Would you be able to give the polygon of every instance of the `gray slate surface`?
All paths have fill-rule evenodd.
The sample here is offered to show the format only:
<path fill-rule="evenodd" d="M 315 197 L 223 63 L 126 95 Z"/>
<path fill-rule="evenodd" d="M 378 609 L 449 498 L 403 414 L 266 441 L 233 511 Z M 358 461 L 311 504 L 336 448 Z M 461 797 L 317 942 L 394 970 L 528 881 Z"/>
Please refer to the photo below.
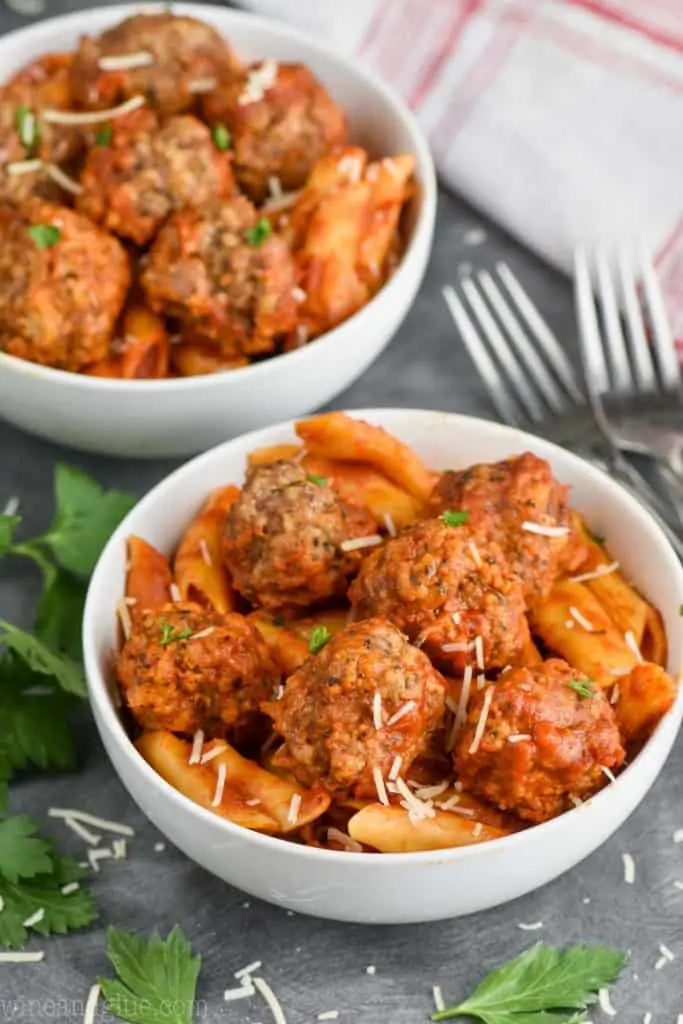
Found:
<path fill-rule="evenodd" d="M 162 838 L 129 800 L 110 767 L 87 712 L 79 720 L 81 771 L 73 776 L 26 778 L 12 787 L 11 811 L 31 812 L 75 857 L 83 857 L 82 843 L 44 815 L 49 806 L 74 806 L 130 823 L 138 830 L 127 860 L 104 863 L 93 884 L 101 921 L 89 931 L 30 944 L 47 952 L 42 965 L 0 966 L 0 1021 L 27 1024 L 43 1020 L 80 1022 L 86 993 L 96 976 L 107 971 L 104 949 L 106 924 L 165 933 L 179 922 L 205 960 L 198 991 L 198 1021 L 267 1024 L 270 1013 L 258 999 L 224 1004 L 221 992 L 232 984 L 231 973 L 252 960 L 263 960 L 264 973 L 281 1000 L 289 1024 L 309 1024 L 322 1011 L 338 1009 L 340 1024 L 421 1024 L 432 1009 L 431 986 L 440 983 L 447 999 L 461 999 L 487 972 L 539 939 L 552 944 L 601 943 L 632 950 L 631 961 L 612 997 L 623 1023 L 634 1024 L 652 1011 L 655 1024 L 673 1024 L 683 1011 L 683 894 L 672 883 L 683 878 L 683 846 L 673 845 L 672 833 L 683 825 L 683 754 L 680 743 L 646 801 L 612 840 L 566 876 L 511 905 L 470 918 L 420 926 L 386 928 L 343 925 L 288 914 L 223 885 L 169 846 L 161 853 L 153 849 Z M 440 296 L 440 285 L 454 278 L 462 262 L 488 265 L 503 257 L 522 279 L 553 326 L 568 341 L 572 334 L 572 301 L 568 283 L 490 225 L 484 243 L 476 247 L 466 244 L 467 230 L 483 221 L 462 202 L 442 193 L 434 254 L 419 299 L 392 345 L 362 379 L 337 400 L 336 407 L 413 406 L 491 416 L 491 408 L 456 336 Z M 52 512 L 51 480 L 54 461 L 62 459 L 88 470 L 105 483 L 145 493 L 177 463 L 117 461 L 62 450 L 0 424 L 0 506 L 11 495 L 20 495 L 27 533 L 40 532 Z M 0 568 L 0 616 L 28 625 L 38 586 L 31 568 L 5 560 Z M 621 853 L 632 853 L 638 866 L 635 886 L 624 885 Z M 654 969 L 660 941 L 676 952 L 678 960 L 657 973 Z M 16 26 L 23 19 L 0 11 L 0 32 Z M 519 929 L 518 923 L 543 921 L 543 929 L 530 934 Z M 79 5 L 55 0 L 51 14 Z M 594 1021 L 606 1020 L 596 1009 Z"/>

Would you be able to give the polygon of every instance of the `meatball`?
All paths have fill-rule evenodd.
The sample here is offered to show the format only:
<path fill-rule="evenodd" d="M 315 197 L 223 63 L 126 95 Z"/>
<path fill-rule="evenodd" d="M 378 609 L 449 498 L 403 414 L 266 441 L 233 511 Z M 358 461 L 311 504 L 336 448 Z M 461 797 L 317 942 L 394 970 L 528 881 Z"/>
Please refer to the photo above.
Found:
<path fill-rule="evenodd" d="M 26 200 L 19 208 L 0 206 L 0 346 L 13 355 L 42 364 L 68 370 L 76 371 L 107 356 L 111 336 L 130 284 L 130 270 L 128 257 L 118 241 L 95 226 L 86 218 L 66 208 L 35 199 Z"/>
<path fill-rule="evenodd" d="M 344 503 L 323 478 L 313 478 L 297 463 L 282 460 L 253 468 L 249 471 L 242 493 L 229 510 L 226 521 L 223 546 L 225 561 L 237 590 L 253 604 L 274 610 L 307 605 L 345 592 L 349 577 L 358 569 L 361 559 L 360 551 L 345 552 L 342 546 L 345 541 L 373 534 L 376 530 L 375 520 L 366 510 Z"/>
<path fill-rule="evenodd" d="M 71 73 L 71 84 L 76 104 L 87 109 L 109 108 L 136 95 L 143 95 L 149 105 L 165 118 L 192 109 L 202 89 L 211 88 L 217 80 L 229 79 L 240 71 L 241 65 L 225 41 L 211 26 L 193 18 L 163 12 L 158 14 L 140 14 L 130 17 L 97 38 L 83 37 L 73 61 Z M 137 67 L 103 68 L 100 62 L 129 56 L 140 59 Z"/>
<path fill-rule="evenodd" d="M 49 123 L 41 119 L 41 112 L 47 108 L 68 109 L 71 105 L 69 78 L 70 54 L 47 54 L 21 69 L 0 90 L 0 166 L 36 159 L 59 165 L 67 165 L 77 157 L 83 148 L 83 129 Z M 58 202 L 63 195 L 62 188 L 42 170 L 30 173 L 12 174 L 3 169 L 0 175 L 0 197 L 16 201 L 35 195 Z"/>
<path fill-rule="evenodd" d="M 296 284 L 294 263 L 286 244 L 276 236 L 261 238 L 257 211 L 246 198 L 240 196 L 200 211 L 186 210 L 172 216 L 160 231 L 149 254 L 149 260 L 140 280 L 151 305 L 156 311 L 179 319 L 193 334 L 197 342 L 208 341 L 218 345 L 224 355 L 260 355 L 274 351 L 277 337 L 292 329 L 296 324 L 297 307 L 293 292 Z"/>
<path fill-rule="evenodd" d="M 268 196 L 270 179 L 277 179 L 284 190 L 296 190 L 303 186 L 315 162 L 329 149 L 347 141 L 346 115 L 306 66 L 295 64 L 277 64 L 267 61 L 254 65 L 204 98 L 204 115 L 209 122 L 225 124 L 231 132 L 235 158 L 235 172 L 240 186 L 257 202 Z"/>
<path fill-rule="evenodd" d="M 485 546 L 476 541 L 467 526 L 450 526 L 440 518 L 417 524 L 372 552 L 366 559 L 348 594 L 358 618 L 381 616 L 392 622 L 427 652 L 433 661 L 445 671 L 460 671 L 467 665 L 477 666 L 479 670 L 500 668 L 517 660 L 529 638 L 522 588 L 497 544 L 491 542 Z"/>
<path fill-rule="evenodd" d="M 81 177 L 82 192 L 76 204 L 80 211 L 107 229 L 140 245 L 148 243 L 171 212 L 186 206 L 198 207 L 212 200 L 232 195 L 236 191 L 230 165 L 230 156 L 214 147 L 209 129 L 194 117 L 188 115 L 173 117 L 161 129 L 156 115 L 150 109 L 142 108 L 114 121 L 110 140 L 90 148 Z"/>
<path fill-rule="evenodd" d="M 547 596 L 554 581 L 563 569 L 572 569 L 579 565 L 585 553 L 572 529 L 567 497 L 569 488 L 556 481 L 547 462 L 528 452 L 496 463 L 475 465 L 463 471 L 448 471 L 439 479 L 432 496 L 432 506 L 438 510 L 460 510 L 469 512 L 468 525 L 482 542 L 494 541 L 502 548 L 513 570 L 522 581 L 526 597 L 540 599 Z M 549 536 L 528 531 L 524 523 L 565 530 L 561 536 Z"/>
<path fill-rule="evenodd" d="M 587 798 L 607 782 L 602 769 L 614 770 L 623 763 L 625 755 L 613 709 L 600 691 L 578 671 L 559 659 L 552 659 L 533 667 L 512 669 L 504 673 L 498 682 L 474 694 L 454 754 L 455 763 L 464 790 L 483 798 L 532 822 L 545 821 L 571 808 L 574 798 Z M 484 715 L 485 725 L 479 741 L 478 737 Z"/>
<path fill-rule="evenodd" d="M 127 704 L 139 725 L 146 729 L 163 729 L 189 734 L 201 728 L 207 736 L 217 736 L 245 724 L 259 712 L 260 703 L 271 697 L 280 680 L 263 640 L 253 626 L 239 614 L 223 615 L 188 602 L 142 612 L 117 660 L 116 674 Z"/>
<path fill-rule="evenodd" d="M 395 627 L 379 618 L 348 626 L 331 640 L 317 656 L 309 658 L 287 681 L 282 699 L 268 706 L 278 732 L 285 738 L 285 753 L 295 774 L 307 784 L 319 783 L 332 792 L 362 796 L 377 796 L 373 768 L 378 768 L 385 779 L 399 756 L 403 776 L 416 758 L 427 750 L 433 733 L 442 725 L 445 706 L 445 681 L 423 653 L 411 645 Z M 383 724 L 379 729 L 376 715 L 380 714 Z"/>

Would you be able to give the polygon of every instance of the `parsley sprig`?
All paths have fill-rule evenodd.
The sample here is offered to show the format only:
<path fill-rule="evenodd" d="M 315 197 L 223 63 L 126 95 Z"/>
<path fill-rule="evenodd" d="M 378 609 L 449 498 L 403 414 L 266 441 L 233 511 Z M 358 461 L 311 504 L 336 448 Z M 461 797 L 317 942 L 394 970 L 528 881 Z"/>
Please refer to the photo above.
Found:
<path fill-rule="evenodd" d="M 570 680 L 567 685 L 581 697 L 585 699 L 595 697 L 596 693 L 594 686 L 593 680 L 589 679 L 583 680 Z"/>
<path fill-rule="evenodd" d="M 201 967 L 201 957 L 193 954 L 189 941 L 177 925 L 165 940 L 154 934 L 148 939 L 138 935 L 111 927 L 107 932 L 108 956 L 117 974 L 118 979 L 100 978 L 99 983 L 106 1002 L 107 1011 L 129 1024 L 149 1024 L 166 1021 L 170 1024 L 191 1024 L 194 1017 L 196 984 Z"/>
<path fill-rule="evenodd" d="M 0 947 L 23 948 L 29 936 L 29 930 L 23 923 L 41 910 L 43 915 L 30 927 L 41 935 L 60 934 L 89 925 L 96 917 L 90 891 L 78 881 L 87 873 L 70 858 L 59 856 L 51 842 L 37 835 L 37 825 L 28 815 L 19 815 L 0 821 L 0 897 L 4 903 L 0 917 Z M 79 882 L 78 887 L 64 895 L 61 890 L 66 884 Z"/>
<path fill-rule="evenodd" d="M 469 517 L 469 511 L 463 510 L 447 510 L 443 512 L 441 517 L 444 524 L 450 527 L 457 527 L 466 523 Z"/>
<path fill-rule="evenodd" d="M 465 1001 L 432 1014 L 431 1021 L 441 1021 L 460 1016 L 474 1017 L 487 1024 L 571 1024 L 585 1019 L 581 1012 L 596 1002 L 600 988 L 608 988 L 617 978 L 626 960 L 626 953 L 605 947 L 578 945 L 565 951 L 538 944 L 489 974 Z"/>
<path fill-rule="evenodd" d="M 187 628 L 179 630 L 175 630 L 172 624 L 164 620 L 160 620 L 159 624 L 161 629 L 160 644 L 162 647 L 174 642 L 190 638 L 192 634 L 192 628 Z"/>
<path fill-rule="evenodd" d="M 326 626 L 319 626 L 314 628 L 310 636 L 309 643 L 309 651 L 313 654 L 317 654 L 328 642 L 331 638 L 331 635 Z"/>

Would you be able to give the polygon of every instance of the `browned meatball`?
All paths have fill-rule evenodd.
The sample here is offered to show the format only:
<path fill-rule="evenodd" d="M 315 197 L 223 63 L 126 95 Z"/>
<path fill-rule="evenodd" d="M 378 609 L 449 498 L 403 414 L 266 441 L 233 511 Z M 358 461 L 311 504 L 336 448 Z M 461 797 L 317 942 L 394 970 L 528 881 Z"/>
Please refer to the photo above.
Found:
<path fill-rule="evenodd" d="M 108 108 L 136 95 L 143 95 L 149 103 L 163 118 L 190 110 L 196 102 L 198 94 L 215 84 L 215 80 L 228 79 L 239 71 L 241 66 L 225 40 L 209 25 L 193 18 L 164 12 L 157 14 L 140 14 L 130 17 L 97 38 L 83 37 L 73 62 L 71 80 L 74 98 L 79 106 L 89 109 Z M 145 63 L 141 66 L 106 69 L 100 62 L 128 56 Z"/>
<path fill-rule="evenodd" d="M 348 593 L 358 618 L 380 615 L 392 622 L 428 653 L 432 660 L 445 670 L 461 670 L 467 665 L 490 669 L 500 668 L 517 660 L 530 637 L 521 586 L 497 544 L 482 545 L 465 526 L 449 526 L 441 518 L 417 524 L 369 554 Z"/>
<path fill-rule="evenodd" d="M 145 729 L 163 729 L 189 734 L 201 728 L 207 736 L 217 736 L 244 724 L 258 712 L 261 702 L 272 697 L 280 679 L 260 634 L 239 614 L 222 615 L 191 603 L 164 606 L 158 610 L 142 612 L 117 659 L 116 673 L 127 704 L 137 722 Z"/>
<path fill-rule="evenodd" d="M 149 261 L 140 279 L 151 305 L 156 311 L 178 318 L 193 334 L 197 342 L 214 341 L 225 355 L 255 355 L 273 352 L 278 337 L 295 327 L 297 311 L 293 290 L 296 284 L 294 263 L 286 244 L 275 235 L 261 240 L 257 211 L 245 197 L 238 197 L 200 211 L 185 210 L 171 217 L 160 231 L 149 254 Z"/>
<path fill-rule="evenodd" d="M 251 468 L 241 494 L 228 513 L 224 536 L 224 556 L 235 587 L 253 604 L 272 609 L 302 606 L 345 592 L 350 576 L 358 569 L 361 559 L 360 551 L 345 552 L 341 546 L 351 539 L 372 535 L 376 530 L 375 520 L 365 510 L 344 503 L 336 492 L 320 477 L 311 478 L 299 464 L 285 460 Z"/>
<path fill-rule="evenodd" d="M 141 245 L 149 242 L 170 212 L 185 207 L 199 207 L 211 201 L 232 195 L 235 190 L 229 155 L 215 148 L 208 128 L 191 115 L 173 117 L 160 129 L 157 116 L 150 109 L 142 108 L 114 121 L 110 140 L 90 148 L 81 178 L 82 193 L 77 200 L 77 208 L 93 220 L 108 229 Z"/>
<path fill-rule="evenodd" d="M 528 452 L 496 463 L 475 465 L 463 471 L 449 471 L 443 474 L 432 495 L 432 506 L 438 510 L 463 510 L 469 513 L 468 524 L 480 542 L 495 541 L 503 550 L 512 568 L 523 582 L 525 593 L 529 598 L 538 599 L 547 596 L 554 581 L 562 570 L 577 567 L 585 553 L 572 528 L 570 511 L 567 505 L 568 487 L 556 481 L 547 462 Z M 523 524 L 536 524 L 542 527 L 566 531 L 558 536 L 546 536 L 527 530 Z"/>
<path fill-rule="evenodd" d="M 69 76 L 71 55 L 55 53 L 44 56 L 21 68 L 0 90 L 0 196 L 14 201 L 35 195 L 58 202 L 65 193 L 44 169 L 30 173 L 8 173 L 6 165 L 37 159 L 53 163 L 69 170 L 71 161 L 80 153 L 84 143 L 83 129 L 49 123 L 42 118 L 42 112 L 48 108 L 62 110 L 71 107 Z"/>
<path fill-rule="evenodd" d="M 308 659 L 287 681 L 282 699 L 268 706 L 278 732 L 285 738 L 285 751 L 296 774 L 307 784 L 320 783 L 330 791 L 366 796 L 377 796 L 373 768 L 378 768 L 385 780 L 398 756 L 403 777 L 416 757 L 426 751 L 432 736 L 442 723 L 445 706 L 445 682 L 424 653 L 411 646 L 397 628 L 378 618 L 348 626 L 331 640 L 317 656 Z M 390 720 L 404 710 L 394 723 Z M 378 729 L 378 714 L 383 724 Z"/>
<path fill-rule="evenodd" d="M 455 752 L 455 764 L 464 789 L 530 821 L 543 822 L 573 807 L 572 797 L 582 799 L 594 794 L 607 780 L 602 768 L 613 770 L 622 764 L 625 756 L 613 709 L 600 691 L 578 671 L 558 658 L 529 668 L 518 668 L 505 672 L 498 682 L 474 694 L 470 702 L 466 723 L 460 735 Z M 485 723 L 479 741 L 478 736 L 483 718 Z"/>
<path fill-rule="evenodd" d="M 262 201 L 268 194 L 270 179 L 277 179 L 284 190 L 296 190 L 303 186 L 315 162 L 334 145 L 343 144 L 347 138 L 347 125 L 344 113 L 310 71 L 301 64 L 276 64 L 270 60 L 254 65 L 204 98 L 204 112 L 208 121 L 225 125 L 230 129 L 235 155 L 235 172 L 240 185 L 255 201 Z"/>
<path fill-rule="evenodd" d="M 0 347 L 16 356 L 49 366 L 75 371 L 106 356 L 114 326 L 124 302 L 130 281 L 130 270 L 128 258 L 120 243 L 74 211 L 36 199 L 29 199 L 18 209 L 8 206 L 0 208 Z"/>

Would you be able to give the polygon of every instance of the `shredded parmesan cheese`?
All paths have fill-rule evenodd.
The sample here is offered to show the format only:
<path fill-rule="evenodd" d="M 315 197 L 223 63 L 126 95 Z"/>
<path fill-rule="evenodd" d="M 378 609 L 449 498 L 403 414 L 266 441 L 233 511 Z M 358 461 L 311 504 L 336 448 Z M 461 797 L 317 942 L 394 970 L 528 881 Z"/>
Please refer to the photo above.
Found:
<path fill-rule="evenodd" d="M 64 817 L 64 824 L 72 831 L 87 843 L 96 846 L 102 838 L 88 829 L 80 822 L 70 817 Z"/>
<path fill-rule="evenodd" d="M 125 859 L 127 856 L 127 840 L 120 838 L 114 840 L 112 844 L 114 859 Z"/>
<path fill-rule="evenodd" d="M 482 671 L 485 669 L 483 639 L 481 635 L 477 635 L 474 640 L 474 648 L 477 668 Z"/>
<path fill-rule="evenodd" d="M 577 796 L 571 795 L 568 797 L 573 804 L 577 808 L 583 805 L 583 800 Z"/>
<path fill-rule="evenodd" d="M 246 978 L 242 984 L 235 988 L 229 989 L 224 991 L 224 1001 L 232 1001 L 244 998 L 251 998 L 255 993 L 255 989 L 250 979 Z"/>
<path fill-rule="evenodd" d="M 117 602 L 116 609 L 122 629 L 125 641 L 129 639 L 132 633 L 132 621 L 129 610 L 124 599 L 121 599 Z"/>
<path fill-rule="evenodd" d="M 432 989 L 433 998 L 435 1009 L 438 1012 L 445 1010 L 445 1003 L 440 986 L 436 985 Z"/>
<path fill-rule="evenodd" d="M 208 567 L 212 567 L 213 564 L 211 556 L 207 546 L 206 540 L 204 538 L 200 538 L 198 544 L 201 556 L 204 562 Z"/>
<path fill-rule="evenodd" d="M 660 944 L 658 948 L 661 954 L 667 961 L 672 962 L 675 960 L 675 956 L 673 952 L 669 948 L 663 944 Z"/>
<path fill-rule="evenodd" d="M 674 832 L 673 837 L 673 841 L 678 844 L 683 843 L 683 829 L 679 829 Z"/>
<path fill-rule="evenodd" d="M 521 930 L 526 931 L 533 931 L 538 930 L 543 928 L 543 922 L 541 921 L 530 923 L 520 923 L 516 926 Z"/>
<path fill-rule="evenodd" d="M 416 796 L 409 788 L 405 781 L 399 776 L 396 781 L 396 787 L 398 791 L 404 798 L 401 804 L 408 812 L 409 820 L 414 824 L 424 820 L 435 816 L 435 811 L 431 801 L 423 801 Z"/>
<path fill-rule="evenodd" d="M 20 500 L 18 496 L 11 496 L 8 500 L 2 512 L 3 515 L 10 516 L 16 515 L 20 506 Z"/>
<path fill-rule="evenodd" d="M 253 69 L 248 73 L 245 87 L 237 100 L 239 106 L 244 106 L 262 100 L 269 89 L 275 84 L 278 74 L 278 65 L 273 61 L 264 61 L 257 67 Z"/>
<path fill-rule="evenodd" d="M 416 706 L 416 702 L 413 700 L 409 700 L 402 705 L 389 719 L 386 723 L 387 727 L 391 727 L 398 723 L 401 719 L 412 712 Z"/>
<path fill-rule="evenodd" d="M 353 539 L 342 542 L 340 546 L 341 550 L 345 552 L 349 552 L 369 547 L 375 546 L 382 543 L 382 537 L 378 534 L 373 534 L 367 536 Z"/>
<path fill-rule="evenodd" d="M 607 1015 L 611 1017 L 616 1016 L 617 1012 L 611 1002 L 608 988 L 599 988 L 598 997 L 600 1009 Z"/>
<path fill-rule="evenodd" d="M 79 183 L 68 175 L 56 164 L 49 162 L 44 164 L 45 173 L 62 188 L 71 194 L 76 195 L 82 194 L 83 188 Z"/>
<path fill-rule="evenodd" d="M 296 793 L 292 795 L 289 807 L 287 820 L 289 824 L 294 825 L 297 823 L 300 811 L 302 799 L 300 793 Z"/>
<path fill-rule="evenodd" d="M 635 882 L 635 875 L 636 873 L 635 862 L 632 856 L 627 853 L 623 853 L 622 858 L 624 870 L 624 883 L 633 885 Z"/>
<path fill-rule="evenodd" d="M 8 174 L 12 176 L 16 176 L 40 171 L 43 167 L 43 161 L 39 159 L 28 159 L 30 160 L 17 161 L 6 164 L 3 169 Z M 9 513 L 5 512 L 4 514 L 10 515 L 15 513 Z"/>
<path fill-rule="evenodd" d="M 484 734 L 487 719 L 493 695 L 493 688 L 489 687 L 485 693 L 481 713 L 475 730 L 475 734 L 469 749 L 469 753 L 474 754 L 478 749 Z"/>
<path fill-rule="evenodd" d="M 642 1024 L 651 1024 L 653 1016 L 651 1012 L 648 1012 L 644 1015 Z"/>
<path fill-rule="evenodd" d="M 366 968 L 366 973 L 369 975 L 375 975 L 376 973 L 376 967 L 373 965 L 368 965 Z"/>
<path fill-rule="evenodd" d="M 0 963 L 34 963 L 41 962 L 44 958 L 44 951 L 36 951 L 34 952 L 0 952 Z"/>
<path fill-rule="evenodd" d="M 195 634 L 190 637 L 191 640 L 197 640 L 202 639 L 214 633 L 215 631 L 215 627 L 211 626 Z"/>
<path fill-rule="evenodd" d="M 262 961 L 257 961 L 251 963 L 234 973 L 233 977 L 238 980 L 241 979 L 247 979 L 251 982 L 251 979 L 247 977 L 262 967 Z"/>
<path fill-rule="evenodd" d="M 283 195 L 282 185 L 279 178 L 277 176 L 271 175 L 268 179 L 268 189 L 270 198 L 275 199 L 281 199 Z"/>
<path fill-rule="evenodd" d="M 474 542 L 468 542 L 468 548 L 477 569 L 481 569 L 483 565 L 483 562 L 480 555 L 478 550 Z"/>
<path fill-rule="evenodd" d="M 389 772 L 388 777 L 390 781 L 395 781 L 399 774 L 402 766 L 403 759 L 401 755 L 397 755 L 394 760 L 391 767 Z"/>
<path fill-rule="evenodd" d="M 127 54 L 108 56 L 103 57 L 98 60 L 98 66 L 100 70 L 105 71 L 128 70 L 150 66 L 155 62 L 154 56 L 149 51 L 138 51 Z"/>
<path fill-rule="evenodd" d="M 67 125 L 83 125 L 103 123 L 138 109 L 146 103 L 145 96 L 138 95 L 115 107 L 104 110 L 97 110 L 80 112 L 66 111 L 54 109 L 45 109 L 42 114 L 43 120 L 48 123 Z"/>
<path fill-rule="evenodd" d="M 227 744 L 223 743 L 217 745 L 212 749 L 201 755 L 200 763 L 201 765 L 208 763 L 215 758 L 219 756 L 227 750 Z"/>
<path fill-rule="evenodd" d="M 199 763 L 202 755 L 202 751 L 204 740 L 204 734 L 203 730 L 199 729 L 194 734 L 192 747 L 188 763 L 191 765 Z"/>
<path fill-rule="evenodd" d="M 328 841 L 337 842 L 350 852 L 356 852 L 363 853 L 363 846 L 346 833 L 334 827 L 327 828 L 327 837 Z"/>
<path fill-rule="evenodd" d="M 390 513 L 386 512 L 384 516 L 384 521 L 387 532 L 391 538 L 395 538 L 398 532 L 395 525 L 393 518 Z"/>
<path fill-rule="evenodd" d="M 263 997 L 272 1013 L 274 1024 L 288 1024 L 281 1006 L 270 986 L 261 978 L 254 978 L 253 983 Z"/>
<path fill-rule="evenodd" d="M 430 786 L 420 786 L 415 789 L 415 794 L 419 799 L 426 800 L 432 799 L 437 797 L 444 793 L 450 786 L 448 779 L 441 782 Z"/>
<path fill-rule="evenodd" d="M 468 652 L 471 648 L 471 644 L 468 642 L 453 642 L 441 645 L 441 650 L 446 653 Z"/>
<path fill-rule="evenodd" d="M 199 78 L 189 83 L 188 87 L 188 91 L 193 94 L 201 94 L 210 92 L 214 90 L 218 84 L 218 80 L 214 77 L 207 77 Z"/>
<path fill-rule="evenodd" d="M 457 626 L 461 624 L 461 613 L 456 611 L 451 614 L 451 618 L 454 624 Z"/>
<path fill-rule="evenodd" d="M 610 698 L 610 704 L 615 705 L 619 701 L 620 692 L 619 685 L 615 684 L 612 691 Z"/>
<path fill-rule="evenodd" d="M 99 872 L 99 861 L 105 859 L 113 858 L 113 850 L 106 848 L 103 849 L 89 849 L 87 855 L 89 864 L 93 871 L 97 873 Z"/>
<path fill-rule="evenodd" d="M 616 782 L 616 778 L 613 772 L 609 767 L 601 765 L 600 769 L 605 775 L 611 783 Z"/>
<path fill-rule="evenodd" d="M 100 985 L 94 984 L 89 991 L 84 1012 L 83 1024 L 95 1024 L 96 1020 L 97 1007 L 100 994 Z"/>
<path fill-rule="evenodd" d="M 462 688 L 460 693 L 457 711 L 451 731 L 448 737 L 446 746 L 448 751 L 452 750 L 454 746 L 459 732 L 467 716 L 467 709 L 470 695 L 473 672 L 472 665 L 467 665 L 464 671 Z"/>
<path fill-rule="evenodd" d="M 635 637 L 632 631 L 627 631 L 624 635 L 625 642 L 633 653 L 639 663 L 642 663 L 643 658 Z"/>
<path fill-rule="evenodd" d="M 618 677 L 622 677 L 630 674 L 631 668 L 626 667 L 624 668 L 614 668 L 610 670 L 611 675 Z"/>
<path fill-rule="evenodd" d="M 292 296 L 296 302 L 300 303 L 305 302 L 307 298 L 307 294 L 302 288 L 298 287 L 294 287 L 292 290 Z"/>
<path fill-rule="evenodd" d="M 336 1020 L 339 1016 L 339 1011 L 335 1010 L 325 1011 L 317 1015 L 317 1020 L 320 1021 Z"/>
<path fill-rule="evenodd" d="M 102 831 L 109 832 L 131 838 L 135 837 L 135 832 L 132 827 L 124 824 L 99 817 L 80 810 L 56 808 L 53 807 L 48 810 L 48 816 L 56 818 L 68 819 L 73 822 L 80 822 L 98 829 Z M 97 836 L 95 841 L 100 841 Z"/>
<path fill-rule="evenodd" d="M 380 691 L 375 691 L 373 698 L 373 704 L 372 708 L 373 716 L 373 722 L 375 729 L 379 731 L 383 728 L 382 697 Z"/>
<path fill-rule="evenodd" d="M 72 894 L 80 889 L 80 884 L 75 881 L 74 882 L 68 883 L 64 885 L 60 888 L 60 892 L 62 896 L 67 896 Z"/>
<path fill-rule="evenodd" d="M 345 155 L 337 164 L 338 170 L 349 179 L 351 183 L 356 183 L 360 180 L 362 169 L 362 157 L 355 155 Z"/>
<path fill-rule="evenodd" d="M 157 842 L 154 846 L 154 852 L 159 853 L 164 852 L 166 848 L 165 843 L 161 842 Z"/>
<path fill-rule="evenodd" d="M 591 580 L 598 579 L 605 575 L 611 574 L 619 569 L 619 562 L 613 562 L 608 564 L 603 564 L 597 567 L 597 569 L 593 571 L 580 574 L 569 578 L 573 582 L 586 582 Z"/>
<path fill-rule="evenodd" d="M 245 802 L 246 806 L 260 806 L 261 802 L 262 801 L 258 798 L 251 798 L 246 801 Z"/>
<path fill-rule="evenodd" d="M 372 770 L 373 777 L 379 800 L 383 805 L 388 806 L 390 802 L 388 796 L 386 786 L 379 766 L 375 765 Z"/>
<path fill-rule="evenodd" d="M 460 794 L 454 794 L 446 800 L 436 804 L 441 809 L 445 811 L 449 811 L 456 807 L 459 803 L 461 799 Z"/>
<path fill-rule="evenodd" d="M 477 839 L 481 834 L 483 830 L 483 823 L 477 822 L 472 830 L 472 836 Z"/>
<path fill-rule="evenodd" d="M 675 880 L 673 883 L 674 888 L 675 888 L 680 891 L 683 891 L 683 881 L 679 880 Z"/>
<path fill-rule="evenodd" d="M 177 584 L 173 582 L 170 585 L 169 590 L 171 598 L 174 603 L 180 603 L 182 600 L 182 594 Z"/>
<path fill-rule="evenodd" d="M 222 802 L 227 773 L 226 764 L 222 763 L 218 767 L 216 788 L 211 805 L 213 807 L 218 807 Z"/>
<path fill-rule="evenodd" d="M 569 607 L 569 613 L 573 620 L 588 632 L 593 632 L 594 628 L 592 623 L 574 606 Z"/>
<path fill-rule="evenodd" d="M 520 734 L 513 734 L 509 736 L 507 742 L 511 744 L 515 744 L 531 740 L 532 738 L 531 734 L 518 733 Z"/>
<path fill-rule="evenodd" d="M 23 927 L 28 928 L 26 929 L 33 927 L 41 922 L 45 916 L 45 908 L 40 908 L 23 921 Z"/>
<path fill-rule="evenodd" d="M 566 536 L 569 532 L 569 527 L 558 527 L 548 526 L 528 521 L 522 522 L 522 529 L 528 532 L 535 534 L 554 538 Z"/>

